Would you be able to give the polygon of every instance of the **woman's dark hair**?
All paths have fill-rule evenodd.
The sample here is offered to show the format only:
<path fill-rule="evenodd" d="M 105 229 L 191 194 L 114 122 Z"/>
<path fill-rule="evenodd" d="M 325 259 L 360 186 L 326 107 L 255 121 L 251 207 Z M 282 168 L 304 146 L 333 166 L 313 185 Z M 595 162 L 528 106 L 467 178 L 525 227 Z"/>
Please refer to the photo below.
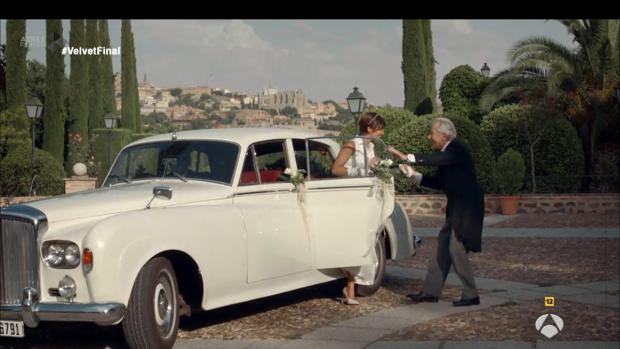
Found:
<path fill-rule="evenodd" d="M 385 128 L 385 122 L 383 118 L 379 114 L 375 112 L 367 112 L 362 115 L 359 121 L 358 126 L 359 124 L 359 130 L 360 134 L 366 134 L 368 127 L 372 128 L 376 130 L 380 130 Z"/>

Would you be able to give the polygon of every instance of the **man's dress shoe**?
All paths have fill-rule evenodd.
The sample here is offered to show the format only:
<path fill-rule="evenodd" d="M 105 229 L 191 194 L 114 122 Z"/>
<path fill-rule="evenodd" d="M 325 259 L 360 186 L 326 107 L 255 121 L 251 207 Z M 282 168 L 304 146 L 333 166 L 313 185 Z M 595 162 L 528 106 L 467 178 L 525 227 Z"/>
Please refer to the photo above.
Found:
<path fill-rule="evenodd" d="M 426 302 L 437 303 L 438 301 L 438 297 L 424 294 L 425 293 L 420 292 L 420 293 L 413 294 L 409 294 L 406 296 L 415 302 Z"/>
<path fill-rule="evenodd" d="M 453 302 L 453 305 L 458 307 L 459 306 L 464 306 L 479 305 L 480 303 L 480 298 L 478 297 L 474 297 L 476 298 L 468 299 L 463 299 L 456 301 Z"/>

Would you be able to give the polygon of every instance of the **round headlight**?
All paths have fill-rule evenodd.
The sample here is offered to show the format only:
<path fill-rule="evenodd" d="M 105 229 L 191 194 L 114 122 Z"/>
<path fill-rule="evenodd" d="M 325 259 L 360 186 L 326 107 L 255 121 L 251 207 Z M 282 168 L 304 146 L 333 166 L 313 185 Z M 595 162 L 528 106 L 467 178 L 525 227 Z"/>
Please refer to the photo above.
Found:
<path fill-rule="evenodd" d="M 64 254 L 64 249 L 59 245 L 53 245 L 55 244 L 48 246 L 47 256 L 46 254 L 45 260 L 48 265 L 52 266 L 56 266 L 63 262 Z"/>
<path fill-rule="evenodd" d="M 65 259 L 67 265 L 73 267 L 79 265 L 80 261 L 80 251 L 78 246 L 74 244 L 72 244 L 66 247 L 64 255 Z"/>

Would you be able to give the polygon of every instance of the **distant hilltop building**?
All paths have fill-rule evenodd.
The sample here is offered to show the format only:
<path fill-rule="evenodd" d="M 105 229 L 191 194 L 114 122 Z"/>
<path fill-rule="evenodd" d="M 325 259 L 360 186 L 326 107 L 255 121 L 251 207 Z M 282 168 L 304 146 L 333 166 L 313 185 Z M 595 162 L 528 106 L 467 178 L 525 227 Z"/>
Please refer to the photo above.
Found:
<path fill-rule="evenodd" d="M 269 87 L 270 88 L 265 88 L 262 93 L 259 93 L 258 98 L 258 109 L 269 109 L 280 110 L 288 106 L 296 108 L 298 113 L 303 113 L 305 108 L 306 100 L 303 91 L 300 89 L 296 91 L 286 91 L 278 92 L 277 88 Z"/>

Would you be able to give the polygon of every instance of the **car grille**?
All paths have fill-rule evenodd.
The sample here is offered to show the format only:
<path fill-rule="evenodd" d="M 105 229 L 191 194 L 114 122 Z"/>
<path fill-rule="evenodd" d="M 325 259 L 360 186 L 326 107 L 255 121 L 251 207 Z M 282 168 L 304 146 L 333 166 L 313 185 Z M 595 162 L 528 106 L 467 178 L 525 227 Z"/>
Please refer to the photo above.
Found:
<path fill-rule="evenodd" d="M 2 212 L 1 222 L 0 245 L 0 304 L 20 304 L 24 287 L 32 287 L 39 290 L 39 270 L 37 240 L 38 234 L 35 221 L 20 217 L 13 217 Z"/>

